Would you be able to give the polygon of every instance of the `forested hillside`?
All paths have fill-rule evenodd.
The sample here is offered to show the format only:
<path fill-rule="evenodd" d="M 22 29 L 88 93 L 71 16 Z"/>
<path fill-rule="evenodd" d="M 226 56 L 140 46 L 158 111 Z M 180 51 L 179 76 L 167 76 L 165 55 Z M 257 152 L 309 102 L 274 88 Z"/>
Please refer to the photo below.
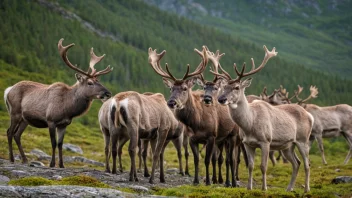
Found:
<path fill-rule="evenodd" d="M 328 73 L 333 73 L 346 78 L 351 79 L 352 69 L 351 60 L 352 62 L 352 14 L 350 11 L 352 4 L 351 0 L 340 1 L 330 0 L 279 0 L 275 1 L 269 0 L 239 0 L 235 1 L 229 0 L 220 1 L 202 0 L 174 1 L 172 0 L 143 0 L 149 3 L 169 12 L 173 12 L 191 19 L 199 23 L 213 27 L 250 42 L 254 42 L 256 46 L 260 46 L 264 43 L 274 45 L 281 50 L 281 57 L 293 63 L 298 63 L 310 68 Z"/>
<path fill-rule="evenodd" d="M 61 81 L 71 84 L 75 83 L 74 72 L 64 65 L 57 52 L 57 43 L 60 38 L 65 38 L 64 45 L 74 42 L 76 45 L 69 51 L 69 59 L 84 69 L 88 68 L 89 50 L 93 46 L 97 56 L 106 53 L 106 57 L 96 68 L 104 68 L 109 64 L 115 68 L 113 72 L 103 77 L 102 81 L 110 88 L 113 93 L 129 90 L 162 92 L 167 94 L 168 90 L 164 86 L 159 76 L 155 74 L 148 64 L 147 53 L 148 47 L 168 50 L 163 62 L 167 62 L 176 76 L 181 77 L 186 69 L 186 64 L 190 63 L 193 69 L 199 62 L 199 57 L 192 49 L 196 48 L 200 49 L 202 45 L 207 45 L 212 51 L 218 49 L 226 53 L 221 63 L 230 73 L 234 74 L 232 67 L 233 63 L 249 62 L 252 56 L 258 64 L 262 60 L 264 53 L 263 49 L 255 44 L 242 40 L 242 38 L 227 34 L 210 27 L 206 27 L 176 15 L 161 11 L 140 1 L 133 0 L 117 1 L 110 0 L 96 1 L 68 1 L 63 0 L 55 1 L 39 0 L 35 1 L 13 0 L 5 0 L 0 2 L 0 42 L 1 76 L 0 83 L 2 90 L 11 85 L 21 80 L 32 80 L 45 83 L 51 83 L 57 81 Z M 315 102 L 322 105 L 331 105 L 339 103 L 351 103 L 352 93 L 351 81 L 343 80 L 338 77 L 307 69 L 302 65 L 293 62 L 288 63 L 284 58 L 285 51 L 276 46 L 279 53 L 278 57 L 272 59 L 264 70 L 255 75 L 252 86 L 248 89 L 248 93 L 259 94 L 264 86 L 268 86 L 269 91 L 282 84 L 290 90 L 295 89 L 297 84 L 307 87 L 312 84 L 318 86 L 320 93 Z M 95 117 L 100 104 L 96 102 L 91 112 L 80 120 L 85 123 L 97 124 Z M 3 97 L 0 97 L 0 109 L 6 116 Z M 275 47 L 268 42 L 261 42 L 261 46 L 265 44 L 270 48 Z M 206 75 L 209 79 L 211 75 L 207 71 Z M 24 75 L 20 72 L 29 72 Z M 305 94 L 308 94 L 307 88 Z"/>

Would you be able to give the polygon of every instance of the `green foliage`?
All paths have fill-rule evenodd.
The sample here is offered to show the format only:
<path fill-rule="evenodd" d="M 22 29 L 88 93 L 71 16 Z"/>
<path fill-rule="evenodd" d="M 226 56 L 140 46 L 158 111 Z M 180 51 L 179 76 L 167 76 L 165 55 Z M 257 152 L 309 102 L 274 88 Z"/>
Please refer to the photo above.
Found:
<path fill-rule="evenodd" d="M 19 186 L 36 186 L 49 185 L 53 185 L 55 182 L 51 180 L 45 178 L 39 177 L 27 177 L 23 178 L 9 181 L 8 184 L 8 185 Z"/>

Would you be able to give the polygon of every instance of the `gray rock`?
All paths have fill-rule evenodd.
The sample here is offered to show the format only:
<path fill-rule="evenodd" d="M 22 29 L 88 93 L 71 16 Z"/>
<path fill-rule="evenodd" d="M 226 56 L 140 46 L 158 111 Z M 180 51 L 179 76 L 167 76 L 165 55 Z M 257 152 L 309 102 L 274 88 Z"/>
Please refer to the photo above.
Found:
<path fill-rule="evenodd" d="M 23 177 L 31 175 L 27 172 L 20 170 L 12 170 L 11 173 L 12 176 L 17 177 Z"/>
<path fill-rule="evenodd" d="M 8 183 L 10 180 L 7 176 L 1 175 L 0 176 L 0 185 L 4 185 Z"/>
<path fill-rule="evenodd" d="M 73 186 L 42 186 L 32 187 L 10 186 L 0 186 L 0 196 L 7 197 L 45 197 L 49 198 L 66 197 L 124 197 L 124 193 L 120 191 L 114 189 L 96 188 L 89 187 Z"/>
<path fill-rule="evenodd" d="M 171 174 L 178 174 L 179 173 L 179 169 L 177 168 L 170 168 L 166 170 L 166 173 Z"/>
<path fill-rule="evenodd" d="M 82 154 L 83 154 L 83 151 L 79 146 L 67 143 L 68 144 L 63 144 L 63 149 L 77 153 Z"/>
<path fill-rule="evenodd" d="M 137 192 L 147 192 L 150 190 L 148 188 L 141 186 L 135 185 L 132 185 L 128 186 L 128 187 L 136 191 Z"/>
<path fill-rule="evenodd" d="M 352 183 L 352 176 L 339 176 L 335 178 L 334 178 L 331 183 L 335 184 L 344 183 Z"/>
<path fill-rule="evenodd" d="M 50 156 L 41 150 L 39 149 L 34 149 L 29 153 L 35 156 L 40 160 L 50 160 L 51 158 L 51 156 Z"/>
<path fill-rule="evenodd" d="M 341 172 L 341 170 L 339 169 L 335 169 L 335 172 Z"/>
<path fill-rule="evenodd" d="M 62 180 L 62 176 L 58 175 L 55 175 L 51 177 L 55 180 Z"/>
<path fill-rule="evenodd" d="M 45 166 L 42 162 L 38 161 L 31 161 L 29 165 L 29 166 L 34 167 L 44 167 Z"/>
<path fill-rule="evenodd" d="M 98 166 L 103 166 L 101 167 L 105 166 L 105 164 L 101 162 L 98 162 L 94 160 L 88 159 L 84 157 L 77 156 L 72 158 L 75 160 L 73 161 L 85 163 L 88 164 L 90 164 Z"/>

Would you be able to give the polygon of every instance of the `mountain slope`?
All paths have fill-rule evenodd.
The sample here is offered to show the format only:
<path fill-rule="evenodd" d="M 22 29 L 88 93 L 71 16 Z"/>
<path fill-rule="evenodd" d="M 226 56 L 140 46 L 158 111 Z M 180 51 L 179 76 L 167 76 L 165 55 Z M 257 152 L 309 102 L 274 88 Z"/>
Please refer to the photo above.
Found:
<path fill-rule="evenodd" d="M 333 73 L 351 80 L 352 68 L 351 64 L 352 58 L 352 14 L 349 9 L 352 5 L 352 1 L 337 1 L 329 0 L 319 1 L 315 0 L 311 1 L 298 0 L 292 1 L 281 0 L 277 1 L 266 0 L 258 1 L 248 1 L 244 0 L 236 1 L 225 0 L 220 2 L 207 0 L 171 1 L 151 0 L 145 0 L 145 2 L 155 5 L 164 10 L 167 10 L 189 18 L 199 23 L 214 27 L 260 46 L 264 43 L 281 49 L 281 57 L 293 63 L 298 63 L 310 68 L 328 73 Z"/>

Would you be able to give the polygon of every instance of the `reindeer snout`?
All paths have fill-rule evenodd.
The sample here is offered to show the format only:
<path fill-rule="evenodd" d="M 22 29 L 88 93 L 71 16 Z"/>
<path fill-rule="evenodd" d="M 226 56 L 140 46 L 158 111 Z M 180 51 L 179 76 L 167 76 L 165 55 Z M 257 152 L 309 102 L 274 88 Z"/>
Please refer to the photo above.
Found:
<path fill-rule="evenodd" d="M 110 98 L 112 94 L 109 92 L 105 92 L 104 94 L 106 98 Z"/>
<path fill-rule="evenodd" d="M 211 104 L 212 102 L 212 97 L 210 96 L 205 95 L 203 99 L 204 103 L 207 104 Z"/>
<path fill-rule="evenodd" d="M 170 106 L 168 107 L 172 109 L 176 107 L 176 101 L 174 100 L 169 100 L 167 103 L 167 105 Z"/>
<path fill-rule="evenodd" d="M 219 96 L 218 101 L 220 104 L 225 104 L 227 102 L 227 98 L 225 97 L 220 97 Z"/>

